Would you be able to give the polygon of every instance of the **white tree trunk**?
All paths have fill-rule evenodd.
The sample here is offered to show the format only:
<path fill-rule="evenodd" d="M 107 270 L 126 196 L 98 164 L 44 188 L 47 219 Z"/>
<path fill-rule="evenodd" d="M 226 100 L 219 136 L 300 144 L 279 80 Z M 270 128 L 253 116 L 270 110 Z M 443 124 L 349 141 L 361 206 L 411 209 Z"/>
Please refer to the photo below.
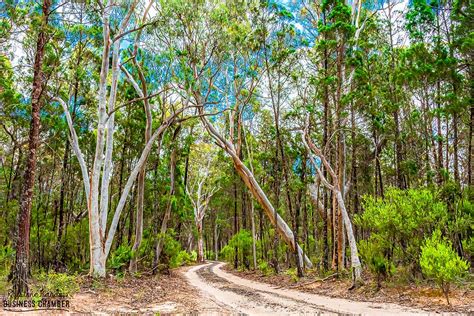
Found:
<path fill-rule="evenodd" d="M 277 212 L 276 213 L 272 205 L 258 183 L 255 179 L 253 174 L 243 163 L 236 153 L 233 145 L 222 137 L 219 133 L 209 121 L 204 114 L 205 113 L 201 105 L 199 109 L 200 118 L 204 126 L 209 133 L 217 142 L 231 157 L 234 163 L 234 167 L 254 197 L 262 207 L 265 213 L 280 234 L 293 251 L 297 249 L 300 260 L 305 262 L 310 269 L 312 267 L 312 263 L 307 256 L 303 254 L 301 247 L 297 244 L 295 242 L 293 233 L 289 227 Z M 198 104 L 202 104 L 198 95 L 196 95 Z M 275 213 L 277 218 L 275 223 Z"/>
<path fill-rule="evenodd" d="M 353 269 L 354 277 L 355 282 L 361 280 L 361 264 L 359 259 L 357 246 L 355 237 L 353 231 L 352 224 L 348 215 L 343 198 L 342 194 L 338 189 L 334 192 L 342 213 L 345 229 L 346 229 L 347 237 L 351 251 L 351 265 Z"/>
<path fill-rule="evenodd" d="M 318 165 L 310 154 L 310 160 L 313 165 L 314 166 L 323 185 L 333 192 L 342 214 L 343 218 L 343 224 L 344 224 L 351 251 L 351 266 L 353 270 L 353 279 L 355 283 L 361 281 L 361 264 L 359 259 L 357 246 L 351 222 L 346 209 L 343 196 L 339 188 L 337 176 L 320 150 L 312 143 L 308 133 L 309 123 L 309 116 L 308 118 L 306 127 L 302 136 L 303 142 L 309 153 L 312 153 L 318 156 L 331 176 L 334 184 L 332 186 L 324 176 L 319 165 Z M 318 203 L 318 209 L 323 206 Z"/>
<path fill-rule="evenodd" d="M 113 140 L 115 125 L 114 116 L 120 68 L 120 58 L 121 40 L 127 32 L 127 28 L 140 0 L 133 0 L 121 22 L 115 38 L 111 38 L 110 27 L 110 16 L 113 5 L 111 0 L 107 0 L 102 13 L 103 38 L 102 59 L 98 88 L 97 129 L 96 146 L 92 168 L 89 176 L 86 164 L 78 143 L 78 139 L 66 103 L 58 97 L 53 98 L 61 103 L 66 116 L 69 129 L 72 146 L 80 165 L 87 202 L 89 221 L 90 265 L 90 275 L 104 278 L 106 270 L 106 262 L 114 237 L 120 216 L 131 188 L 139 172 L 143 168 L 154 141 L 159 136 L 167 129 L 177 116 L 183 112 L 188 106 L 187 104 L 182 107 L 165 120 L 162 124 L 148 140 L 137 164 L 134 168 L 128 179 L 117 206 L 106 238 L 110 180 L 112 175 L 113 167 Z M 152 4 L 151 0 L 145 10 L 144 17 L 140 23 L 143 23 Z M 112 60 L 112 66 L 109 71 L 110 48 L 113 43 Z M 110 92 L 107 99 L 108 79 L 111 71 L 111 81 Z M 148 110 L 147 118 L 151 123 L 150 114 Z M 132 79 L 132 85 L 137 82 Z M 149 130 L 146 136 L 150 136 Z M 146 97 L 142 92 L 141 96 Z"/>
<path fill-rule="evenodd" d="M 212 189 L 205 185 L 206 181 L 209 177 L 210 166 L 212 159 L 208 157 L 207 165 L 204 170 L 204 173 L 200 173 L 199 178 L 196 179 L 197 184 L 197 188 L 195 187 L 189 188 L 186 184 L 186 192 L 193 205 L 195 224 L 197 229 L 198 235 L 198 262 L 204 262 L 203 238 L 202 233 L 203 227 L 203 221 L 206 211 L 209 206 L 211 198 L 218 189 L 214 187 Z"/>
<path fill-rule="evenodd" d="M 203 238 L 203 233 L 202 220 L 198 222 L 196 222 L 196 223 L 198 235 L 198 262 L 204 262 L 204 257 Z"/>

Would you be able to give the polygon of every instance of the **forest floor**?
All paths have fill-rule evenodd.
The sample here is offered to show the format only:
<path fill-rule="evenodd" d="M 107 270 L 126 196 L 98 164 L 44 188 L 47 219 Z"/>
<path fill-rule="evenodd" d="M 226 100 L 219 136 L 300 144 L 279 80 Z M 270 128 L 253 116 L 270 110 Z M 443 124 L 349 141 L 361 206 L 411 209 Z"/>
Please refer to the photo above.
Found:
<path fill-rule="evenodd" d="M 183 274 L 193 267 L 183 267 L 178 269 L 170 270 L 169 274 L 136 276 L 136 277 L 127 276 L 121 279 L 111 276 L 99 282 L 87 276 L 79 277 L 80 291 L 69 299 L 70 307 L 64 310 L 52 309 L 47 310 L 26 308 L 5 308 L 0 305 L 0 315 L 71 315 L 168 315 L 172 314 L 201 315 L 231 315 L 231 312 L 200 295 L 198 291 L 188 283 Z"/>
<path fill-rule="evenodd" d="M 425 305 L 415 303 L 411 300 L 403 300 L 403 296 L 394 295 L 384 289 L 385 297 L 370 298 L 359 289 L 349 293 L 347 283 L 334 280 L 303 285 L 309 283 L 309 279 L 303 279 L 294 284 L 288 276 L 263 277 L 257 272 L 239 272 L 231 271 L 223 263 L 211 262 L 210 263 L 171 270 L 169 274 L 153 276 L 145 275 L 138 277 L 126 277 L 119 279 L 112 277 L 100 282 L 86 277 L 81 278 L 81 290 L 70 299 L 70 308 L 63 310 L 37 310 L 34 315 L 131 315 L 135 314 L 146 315 L 169 315 L 173 314 L 200 315 L 302 315 L 349 315 L 359 314 L 370 315 L 426 315 L 435 312 L 445 311 L 444 315 L 469 313 L 469 302 L 472 306 L 472 292 L 466 296 L 463 305 L 457 293 L 453 296 L 454 310 L 440 309 L 430 303 L 436 299 L 428 299 Z M 20 314 L 0 308 L 0 315 L 25 315 L 25 308 Z M 395 296 L 389 299 L 390 294 Z M 323 284 L 317 286 L 312 284 Z M 368 302 L 368 298 L 373 302 Z"/>
<path fill-rule="evenodd" d="M 266 276 L 259 271 L 238 271 L 227 265 L 224 270 L 238 277 L 256 282 L 268 284 L 282 290 L 297 290 L 301 292 L 312 294 L 321 295 L 325 297 L 348 299 L 362 303 L 392 303 L 430 313 L 455 314 L 459 314 L 474 315 L 474 291 L 464 288 L 451 288 L 450 297 L 451 306 L 448 305 L 440 289 L 433 286 L 425 285 L 404 285 L 388 282 L 383 284 L 381 289 L 377 290 L 375 280 L 367 279 L 364 285 L 354 290 L 348 290 L 351 286 L 351 281 L 343 278 L 340 279 L 328 277 L 324 280 L 318 279 L 314 276 L 307 276 L 295 282 L 289 275 L 282 274 Z"/>

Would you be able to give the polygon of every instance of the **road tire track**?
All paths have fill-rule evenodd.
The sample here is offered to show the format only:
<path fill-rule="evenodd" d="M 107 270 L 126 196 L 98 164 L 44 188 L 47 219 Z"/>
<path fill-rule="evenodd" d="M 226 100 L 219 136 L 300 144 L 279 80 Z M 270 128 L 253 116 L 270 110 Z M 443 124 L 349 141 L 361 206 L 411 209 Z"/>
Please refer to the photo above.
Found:
<path fill-rule="evenodd" d="M 287 289 L 275 288 L 270 285 L 241 278 L 221 270 L 225 263 L 211 262 L 193 267 L 186 272 L 185 276 L 191 285 L 198 289 L 205 298 L 211 300 L 228 311 L 232 310 L 235 314 L 258 315 L 429 315 L 429 313 L 421 310 L 417 310 L 393 304 L 385 304 L 365 302 L 358 302 L 345 299 L 334 298 Z"/>

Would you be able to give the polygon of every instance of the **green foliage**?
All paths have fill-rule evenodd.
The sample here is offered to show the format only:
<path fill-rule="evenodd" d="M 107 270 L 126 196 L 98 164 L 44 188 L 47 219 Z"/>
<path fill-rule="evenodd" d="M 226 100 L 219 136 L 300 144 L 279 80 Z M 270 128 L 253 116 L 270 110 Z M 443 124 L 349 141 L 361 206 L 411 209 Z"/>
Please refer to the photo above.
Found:
<path fill-rule="evenodd" d="M 181 266 L 191 264 L 192 262 L 196 262 L 197 258 L 197 254 L 194 250 L 191 254 L 184 250 L 180 250 L 176 256 L 172 257 L 171 261 L 170 262 L 170 266 L 171 268 L 175 268 Z"/>
<path fill-rule="evenodd" d="M 116 272 L 120 273 L 124 271 L 130 260 L 132 258 L 133 252 L 131 247 L 127 245 L 120 245 L 110 256 L 109 260 L 108 261 L 109 268 L 111 268 Z"/>
<path fill-rule="evenodd" d="M 253 2 L 161 0 L 159 17 L 143 28 L 143 42 L 134 53 L 133 34 L 127 34 L 119 48 L 119 59 L 131 61 L 125 66 L 137 83 L 149 90 L 153 131 L 190 96 L 189 104 L 195 104 L 197 95 L 203 96 L 210 122 L 232 142 L 237 141 L 239 154 L 283 219 L 292 226 L 295 217 L 300 215 L 300 242 L 315 264 L 330 255 L 325 250 L 334 246 L 333 231 L 322 238 L 323 225 L 306 194 L 315 172 L 302 162 L 308 155 L 294 127 L 303 126 L 306 114 L 310 114 L 311 137 L 325 150 L 345 139 L 347 143 L 345 166 L 336 172 L 350 171 L 354 183 L 346 200 L 356 223 L 358 236 L 369 236 L 358 244 L 363 263 L 380 279 L 404 272 L 411 279 L 421 276 L 420 255 L 423 241 L 438 228 L 464 260 L 474 260 L 474 196 L 467 179 L 470 111 L 472 100 L 473 3 L 465 0 L 451 2 L 415 0 L 409 2 L 404 17 L 394 7 L 383 14 L 374 14 L 380 4 L 366 2 L 359 8 L 341 0 L 325 0 L 300 7 L 301 3 L 257 1 Z M 30 252 L 33 269 L 51 265 L 60 270 L 85 272 L 89 263 L 89 221 L 80 168 L 68 138 L 68 129 L 62 108 L 51 97 L 62 96 L 68 104 L 89 173 L 93 167 L 97 136 L 97 95 L 103 48 L 101 13 L 81 5 L 84 24 L 66 17 L 71 13 L 53 10 L 50 16 L 43 65 L 45 83 L 42 100 L 40 141 L 31 215 Z M 112 251 L 106 264 L 118 275 L 122 277 L 131 257 L 139 258 L 140 268 L 152 269 L 157 237 L 163 242 L 162 266 L 176 267 L 196 260 L 196 253 L 183 251 L 186 235 L 195 234 L 191 201 L 186 197 L 184 182 L 192 186 L 194 175 L 202 169 L 200 153 L 216 151 L 216 159 L 209 165 L 213 174 L 212 184 L 223 188 L 213 196 L 204 225 L 204 235 L 208 243 L 217 236 L 226 238 L 233 233 L 233 210 L 249 211 L 249 196 L 225 151 L 217 148 L 197 117 L 175 120 L 148 155 L 145 181 L 142 244 L 134 254 L 127 245 Z M 0 214 L 0 278 L 7 275 L 14 256 L 10 243 L 14 236 L 28 151 L 27 146 L 31 107 L 32 63 L 41 22 L 41 2 L 5 0 L 0 7 Z M 117 103 L 107 105 L 115 110 L 112 162 L 114 172 L 108 201 L 113 211 L 144 145 L 146 114 L 138 100 L 140 94 L 119 70 L 119 85 L 115 99 L 106 88 L 106 99 Z M 274 245 L 275 231 L 254 199 L 256 227 L 260 230 L 257 248 L 260 269 L 265 275 L 274 272 L 267 262 L 288 263 L 288 247 L 283 240 Z M 222 256 L 233 263 L 237 251 L 241 269 L 251 262 L 251 234 L 240 230 L 222 250 Z M 132 244 L 137 190 L 133 188 L 120 218 L 115 245 Z M 163 236 L 155 234 L 168 203 L 171 207 L 170 229 Z M 170 153 L 177 150 L 175 192 L 170 195 Z M 111 7 L 111 28 L 124 17 L 124 6 Z M 398 181 L 411 190 L 386 189 Z M 233 122 L 220 112 L 238 113 Z M 106 79 L 108 88 L 114 75 L 111 67 Z M 406 33 L 411 37 L 407 43 L 398 43 Z M 365 195 L 361 209 L 358 197 Z M 206 248 L 208 257 L 213 257 L 213 251 Z"/>
<path fill-rule="evenodd" d="M 299 279 L 299 278 L 297 274 L 297 269 L 295 268 L 289 268 L 291 269 L 287 269 L 284 273 L 286 275 L 290 276 L 291 280 L 296 283 Z"/>
<path fill-rule="evenodd" d="M 435 279 L 440 286 L 446 288 L 459 275 L 458 270 L 464 263 L 451 248 L 451 244 L 440 238 L 442 231 L 453 240 L 460 240 L 463 246 L 463 253 L 468 259 L 472 254 L 471 246 L 472 240 L 470 238 L 473 225 L 473 210 L 470 195 L 470 190 L 461 191 L 459 186 L 448 181 L 438 193 L 426 188 L 403 190 L 391 188 L 386 191 L 384 199 L 367 196 L 363 198 L 364 213 L 355 217 L 355 224 L 371 231 L 369 239 L 358 241 L 359 252 L 363 261 L 377 277 L 377 283 L 379 287 L 381 280 L 391 275 L 396 271 L 399 278 L 421 276 L 420 272 L 429 277 Z"/>
<path fill-rule="evenodd" d="M 258 268 L 262 273 L 263 275 L 268 276 L 272 275 L 274 271 L 274 269 L 270 266 L 268 262 L 261 260 L 258 264 Z"/>
<path fill-rule="evenodd" d="M 197 253 L 194 251 L 189 253 L 182 249 L 181 245 L 174 237 L 176 233 L 172 230 L 168 230 L 164 237 L 163 244 L 163 254 L 168 260 L 168 265 L 170 268 L 174 268 L 194 262 L 197 260 Z"/>
<path fill-rule="evenodd" d="M 363 240 L 358 243 L 358 249 L 360 254 L 363 261 L 369 268 L 371 272 L 377 276 L 377 287 L 380 288 L 382 279 L 383 279 L 390 275 L 394 272 L 394 266 L 385 256 L 383 250 L 378 243 L 374 240 L 369 238 L 369 240 Z"/>
<path fill-rule="evenodd" d="M 407 24 L 407 29 L 411 37 L 416 40 L 422 40 L 424 36 L 428 31 L 428 28 L 431 26 L 435 19 L 434 12 L 431 5 L 427 1 L 423 0 L 414 0 L 411 7 L 406 16 Z"/>
<path fill-rule="evenodd" d="M 41 272 L 37 277 L 36 292 L 44 296 L 51 296 L 70 297 L 75 293 L 79 291 L 79 286 L 75 276 L 62 273 L 57 273 L 53 272 L 47 273 Z"/>
<path fill-rule="evenodd" d="M 10 268 L 13 263 L 15 255 L 15 253 L 14 249 L 9 246 L 4 246 L 0 247 L 0 277 L 8 274 Z"/>
<path fill-rule="evenodd" d="M 225 260 L 229 262 L 233 262 L 235 255 L 235 251 L 237 248 L 238 253 L 242 260 L 238 260 L 243 263 L 245 259 L 249 260 L 252 244 L 252 237 L 250 231 L 243 229 L 241 229 L 238 233 L 231 238 L 228 243 L 221 251 L 221 255 Z"/>
<path fill-rule="evenodd" d="M 426 239 L 422 248 L 420 259 L 420 263 L 423 273 L 426 277 L 434 279 L 437 284 L 439 285 L 446 297 L 449 304 L 449 292 L 450 284 L 464 276 L 470 266 L 467 261 L 461 259 L 458 255 L 452 248 L 451 242 L 446 239 L 441 238 L 441 234 L 440 230 L 436 230 L 431 237 Z"/>
<path fill-rule="evenodd" d="M 376 244 L 375 248 L 378 253 L 382 253 L 390 261 L 407 265 L 411 265 L 417 262 L 420 251 L 420 247 L 426 235 L 429 235 L 437 227 L 443 227 L 447 220 L 448 216 L 446 205 L 438 199 L 435 193 L 428 189 L 412 189 L 404 191 L 394 188 L 390 188 L 386 191 L 384 199 L 367 196 L 363 198 L 364 213 L 355 217 L 355 223 L 360 226 L 371 231 L 369 242 Z M 367 258 L 368 262 L 373 259 Z"/>

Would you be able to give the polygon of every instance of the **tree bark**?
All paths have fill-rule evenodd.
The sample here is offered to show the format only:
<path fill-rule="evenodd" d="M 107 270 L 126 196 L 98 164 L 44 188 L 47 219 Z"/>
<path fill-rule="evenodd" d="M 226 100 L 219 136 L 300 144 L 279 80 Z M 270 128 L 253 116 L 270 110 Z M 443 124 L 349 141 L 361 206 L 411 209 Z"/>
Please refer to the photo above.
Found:
<path fill-rule="evenodd" d="M 322 183 L 330 190 L 331 190 L 340 209 L 346 231 L 350 249 L 351 249 L 351 266 L 353 270 L 353 280 L 355 284 L 361 281 L 361 266 L 357 248 L 356 240 L 354 235 L 352 226 L 344 201 L 344 197 L 339 186 L 339 182 L 337 176 L 322 153 L 311 141 L 308 134 L 309 122 L 308 120 L 303 137 L 303 141 L 309 152 L 312 152 L 320 158 L 324 166 L 332 177 L 333 184 L 330 184 L 324 176 L 315 160 L 310 156 L 311 161 L 317 171 Z"/>
<path fill-rule="evenodd" d="M 29 248 L 30 222 L 32 201 L 35 181 L 36 163 L 37 157 L 36 153 L 39 143 L 40 117 L 40 111 L 42 103 L 43 83 L 44 74 L 43 71 L 43 62 L 46 46 L 48 39 L 47 31 L 49 15 L 50 14 L 51 0 L 43 0 L 42 11 L 42 21 L 36 44 L 32 93 L 32 107 L 28 146 L 29 150 L 24 182 L 22 192 L 20 210 L 18 221 L 18 232 L 16 244 L 16 257 L 12 272 L 13 278 L 12 282 L 13 286 L 12 292 L 15 297 L 23 295 L 29 295 L 29 288 L 28 284 L 29 272 Z"/>

